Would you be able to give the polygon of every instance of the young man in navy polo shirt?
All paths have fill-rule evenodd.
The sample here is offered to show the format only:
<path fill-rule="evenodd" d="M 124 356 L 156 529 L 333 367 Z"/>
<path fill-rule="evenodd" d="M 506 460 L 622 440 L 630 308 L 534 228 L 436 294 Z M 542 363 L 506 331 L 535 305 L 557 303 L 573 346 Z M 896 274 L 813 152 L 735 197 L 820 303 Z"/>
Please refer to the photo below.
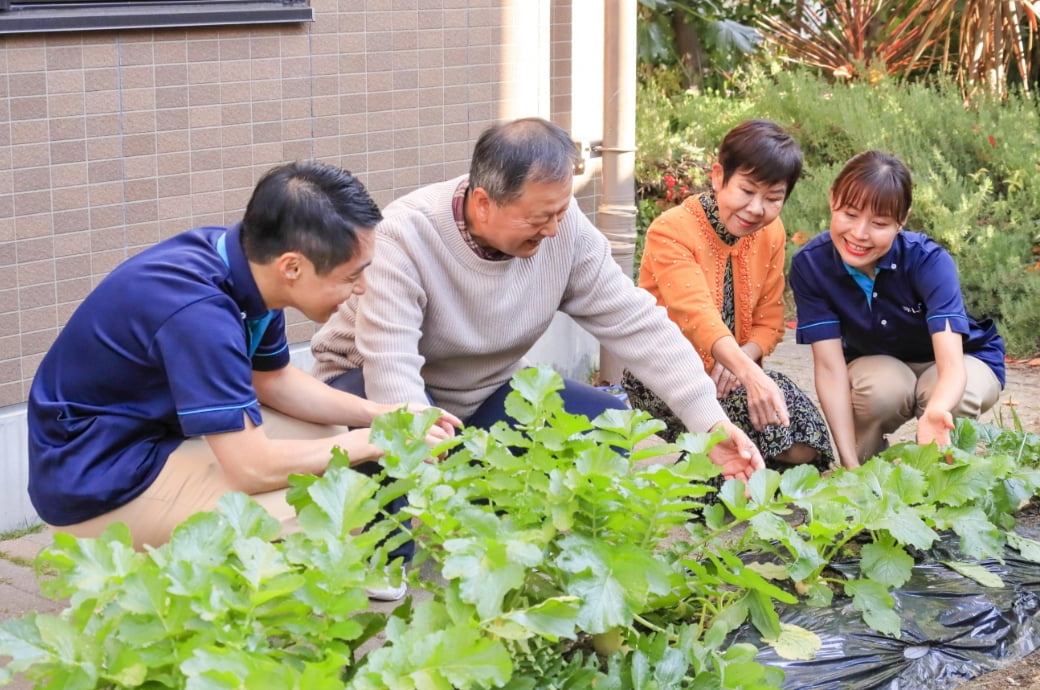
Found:
<path fill-rule="evenodd" d="M 902 230 L 911 210 L 912 190 L 910 170 L 895 156 L 878 151 L 866 151 L 852 158 L 838 175 L 830 191 L 831 230 L 814 238 L 793 256 L 789 281 L 798 307 L 797 343 L 812 343 L 816 389 L 841 462 L 846 467 L 857 467 L 884 448 L 886 435 L 916 416 L 918 444 L 948 445 L 955 417 L 976 417 L 994 405 L 1005 383 L 1004 344 L 991 320 L 977 321 L 966 314 L 954 261 L 947 251 L 924 234 Z"/>
<path fill-rule="evenodd" d="M 195 512 L 214 508 L 221 495 L 234 490 L 249 493 L 290 530 L 296 514 L 284 499 L 289 473 L 322 473 L 336 445 L 347 451 L 353 465 L 377 460 L 381 452 L 367 441 L 372 418 L 400 406 L 379 404 L 333 389 L 290 364 L 282 309 L 292 306 L 314 321 L 324 322 L 349 295 L 365 292 L 364 271 L 371 261 L 379 210 L 359 181 L 341 169 L 312 161 L 274 167 L 258 182 L 241 223 L 231 227 L 202 227 L 168 239 L 127 260 L 110 273 L 76 310 L 41 363 L 28 400 L 30 496 L 36 511 L 48 524 L 78 536 L 97 536 L 112 521 L 129 524 L 136 548 L 165 543 L 174 527 Z M 432 444 L 452 434 L 459 420 L 445 413 L 426 438 Z"/>

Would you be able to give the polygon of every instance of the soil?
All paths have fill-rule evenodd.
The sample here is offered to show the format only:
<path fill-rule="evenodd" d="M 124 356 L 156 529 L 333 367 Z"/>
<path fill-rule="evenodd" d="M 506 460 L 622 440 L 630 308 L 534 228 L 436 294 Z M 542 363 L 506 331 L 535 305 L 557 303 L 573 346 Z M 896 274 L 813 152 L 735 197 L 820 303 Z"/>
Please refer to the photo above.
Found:
<path fill-rule="evenodd" d="M 957 690 L 1006 690 L 1010 689 L 1025 690 L 1040 690 L 1040 651 L 1034 653 L 1018 661 L 1009 662 L 1007 666 L 957 686 Z"/>

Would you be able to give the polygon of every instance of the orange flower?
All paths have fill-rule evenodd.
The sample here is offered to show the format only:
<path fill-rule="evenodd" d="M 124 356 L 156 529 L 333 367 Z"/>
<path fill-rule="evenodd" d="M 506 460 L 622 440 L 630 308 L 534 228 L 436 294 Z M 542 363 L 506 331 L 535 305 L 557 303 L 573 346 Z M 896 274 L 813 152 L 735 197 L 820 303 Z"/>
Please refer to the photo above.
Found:
<path fill-rule="evenodd" d="M 801 246 L 805 244 L 809 241 L 810 237 L 805 233 L 801 231 L 797 231 L 791 238 L 791 241 L 797 245 Z"/>

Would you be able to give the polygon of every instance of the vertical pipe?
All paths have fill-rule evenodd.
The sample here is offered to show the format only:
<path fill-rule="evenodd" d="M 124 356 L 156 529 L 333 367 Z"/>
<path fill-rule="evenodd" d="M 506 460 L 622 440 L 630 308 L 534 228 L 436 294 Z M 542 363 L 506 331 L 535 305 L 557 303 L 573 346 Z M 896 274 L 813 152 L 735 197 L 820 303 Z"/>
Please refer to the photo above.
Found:
<path fill-rule="evenodd" d="M 598 216 L 600 229 L 610 242 L 613 256 L 627 276 L 632 276 L 636 235 L 636 217 L 634 168 L 635 164 L 636 23 L 637 17 L 637 0 L 604 0 L 604 131 L 602 149 L 602 186 Z M 606 383 L 619 383 L 623 365 L 601 347 L 600 358 L 600 380 Z"/>
<path fill-rule="evenodd" d="M 550 117 L 550 35 L 551 23 L 550 0 L 514 0 L 504 4 L 501 49 L 501 93 L 497 118 L 503 121 L 523 117 Z M 471 132 L 472 138 L 476 138 L 477 134 Z"/>

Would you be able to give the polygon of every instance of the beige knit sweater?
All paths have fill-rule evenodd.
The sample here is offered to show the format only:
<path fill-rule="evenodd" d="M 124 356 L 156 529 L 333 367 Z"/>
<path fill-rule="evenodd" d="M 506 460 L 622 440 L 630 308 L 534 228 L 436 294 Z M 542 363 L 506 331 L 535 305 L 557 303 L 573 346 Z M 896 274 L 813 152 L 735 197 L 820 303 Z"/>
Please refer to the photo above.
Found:
<path fill-rule="evenodd" d="M 704 431 L 725 418 L 698 354 L 647 291 L 635 287 L 612 258 L 608 242 L 572 201 L 555 237 L 544 240 L 535 256 L 498 261 L 481 260 L 466 244 L 453 219 L 451 199 L 462 177 L 418 189 L 388 205 L 378 229 L 374 263 L 366 270 L 367 292 L 348 299 L 312 339 L 316 376 L 325 381 L 351 368 L 363 366 L 367 397 L 378 402 L 425 402 L 427 390 L 436 404 L 465 419 L 495 390 L 527 364 L 523 356 L 548 327 L 557 310 L 564 312 L 601 341 L 624 365 L 665 400 L 691 431 Z"/>

